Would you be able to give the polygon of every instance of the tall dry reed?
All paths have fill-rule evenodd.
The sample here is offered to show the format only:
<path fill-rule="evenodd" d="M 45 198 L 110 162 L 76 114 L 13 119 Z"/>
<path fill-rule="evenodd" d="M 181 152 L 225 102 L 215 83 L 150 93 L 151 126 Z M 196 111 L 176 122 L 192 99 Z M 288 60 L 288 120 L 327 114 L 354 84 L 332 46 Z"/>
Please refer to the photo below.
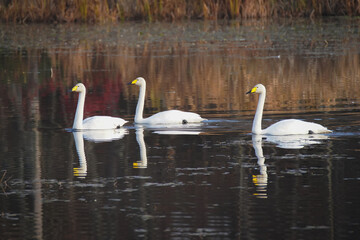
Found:
<path fill-rule="evenodd" d="M 244 0 L 146 0 L 108 0 L 106 1 L 96 0 L 0 0 L 0 20 L 4 22 L 16 22 L 20 23 L 29 22 L 85 22 L 89 23 L 98 22 L 112 22 L 128 20 L 138 20 L 157 21 L 162 20 L 169 21 L 181 19 L 224 19 L 247 18 L 280 17 L 311 17 L 331 15 L 347 15 L 352 16 L 360 14 L 360 2 L 356 0 Z"/>

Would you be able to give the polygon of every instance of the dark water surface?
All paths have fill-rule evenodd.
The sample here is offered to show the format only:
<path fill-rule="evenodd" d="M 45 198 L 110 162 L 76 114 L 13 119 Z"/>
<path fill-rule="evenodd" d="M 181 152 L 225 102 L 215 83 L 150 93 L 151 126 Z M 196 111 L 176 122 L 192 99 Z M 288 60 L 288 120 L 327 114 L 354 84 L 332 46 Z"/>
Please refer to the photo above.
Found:
<path fill-rule="evenodd" d="M 264 22 L 258 21 L 159 23 L 126 23 L 105 26 L 71 25 L 0 25 L 0 239 L 356 239 L 360 233 L 360 63 L 359 19 L 328 18 L 311 22 L 307 20 Z M 258 97 L 244 94 L 260 81 L 268 89 L 263 122 L 264 127 L 281 119 L 294 118 L 317 122 L 333 130 L 332 134 L 320 135 L 271 137 L 251 136 L 252 121 Z M 132 124 L 139 89 L 126 84 L 139 76 L 147 78 L 145 115 L 168 109 L 179 109 L 197 112 L 209 120 L 201 125 L 148 128 Z M 123 129 L 103 132 L 70 132 L 77 101 L 77 94 L 68 92 L 79 80 L 88 87 L 84 116 L 101 115 L 120 116 L 130 121 Z"/>

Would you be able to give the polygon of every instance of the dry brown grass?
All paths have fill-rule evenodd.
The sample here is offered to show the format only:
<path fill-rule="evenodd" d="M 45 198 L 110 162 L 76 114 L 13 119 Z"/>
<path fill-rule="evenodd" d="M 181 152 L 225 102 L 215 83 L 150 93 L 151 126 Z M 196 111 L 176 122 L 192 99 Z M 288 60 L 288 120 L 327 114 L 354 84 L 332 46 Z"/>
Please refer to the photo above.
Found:
<path fill-rule="evenodd" d="M 219 19 L 250 18 L 277 17 L 312 17 L 328 15 L 347 15 L 352 16 L 360 14 L 360 2 L 356 0 L 320 0 L 316 1 L 310 0 L 226 0 L 222 1 L 218 0 L 194 0 L 192 1 L 184 0 L 109 0 L 105 1 L 95 0 L 0 0 L 0 20 L 4 22 L 16 22 L 20 23 L 29 22 L 85 22 L 89 23 L 98 22 L 113 22 L 127 20 L 139 20 L 156 21 L 161 20 L 170 21 L 182 19 Z"/>

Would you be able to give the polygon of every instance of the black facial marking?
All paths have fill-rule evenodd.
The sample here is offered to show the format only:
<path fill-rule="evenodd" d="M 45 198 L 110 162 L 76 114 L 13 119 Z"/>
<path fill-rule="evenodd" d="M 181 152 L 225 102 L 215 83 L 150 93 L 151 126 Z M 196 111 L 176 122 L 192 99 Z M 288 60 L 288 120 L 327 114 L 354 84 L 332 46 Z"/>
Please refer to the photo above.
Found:
<path fill-rule="evenodd" d="M 187 124 L 189 122 L 185 119 L 183 119 L 182 122 L 182 124 Z"/>
<path fill-rule="evenodd" d="M 314 134 L 314 133 L 311 129 L 310 131 L 309 129 L 308 134 Z"/>

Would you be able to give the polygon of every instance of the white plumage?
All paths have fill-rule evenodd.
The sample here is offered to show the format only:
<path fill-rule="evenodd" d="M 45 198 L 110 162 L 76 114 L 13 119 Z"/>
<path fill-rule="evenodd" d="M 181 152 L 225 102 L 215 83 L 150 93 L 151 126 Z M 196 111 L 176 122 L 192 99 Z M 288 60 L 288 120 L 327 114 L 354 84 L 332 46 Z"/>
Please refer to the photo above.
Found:
<path fill-rule="evenodd" d="M 319 124 L 311 122 L 308 122 L 296 119 L 288 119 L 286 120 L 282 120 L 274 124 L 263 130 L 262 134 L 275 135 L 280 135 L 297 134 L 295 135 L 307 134 L 326 133 L 331 132 L 326 128 Z"/>
<path fill-rule="evenodd" d="M 262 84 L 258 84 L 246 94 L 253 93 L 259 93 L 259 99 L 257 108 L 253 123 L 252 129 L 252 133 L 256 134 L 275 135 L 291 135 L 295 134 L 299 135 L 304 134 L 311 134 L 328 133 L 333 132 L 322 125 L 316 123 L 301 121 L 303 120 L 293 119 L 283 120 L 276 123 L 263 130 L 261 128 L 261 124 L 263 112 L 264 105 L 266 96 L 266 88 Z"/>
<path fill-rule="evenodd" d="M 81 83 L 76 84 L 72 89 L 73 92 L 79 92 L 79 96 L 73 125 L 73 129 L 76 130 L 91 130 L 114 129 L 119 128 L 124 125 L 127 121 L 121 118 L 106 116 L 95 116 L 87 118 L 83 120 L 86 90 L 85 86 Z"/>
<path fill-rule="evenodd" d="M 146 87 L 146 83 L 145 78 L 139 77 L 128 84 L 135 85 L 140 87 L 139 97 L 135 115 L 134 122 L 140 124 L 149 124 L 153 125 L 162 124 L 177 124 L 198 123 L 203 121 L 207 119 L 202 118 L 199 114 L 190 112 L 186 112 L 178 110 L 170 110 L 157 113 L 147 118 L 143 118 L 143 113 L 145 97 Z"/>

